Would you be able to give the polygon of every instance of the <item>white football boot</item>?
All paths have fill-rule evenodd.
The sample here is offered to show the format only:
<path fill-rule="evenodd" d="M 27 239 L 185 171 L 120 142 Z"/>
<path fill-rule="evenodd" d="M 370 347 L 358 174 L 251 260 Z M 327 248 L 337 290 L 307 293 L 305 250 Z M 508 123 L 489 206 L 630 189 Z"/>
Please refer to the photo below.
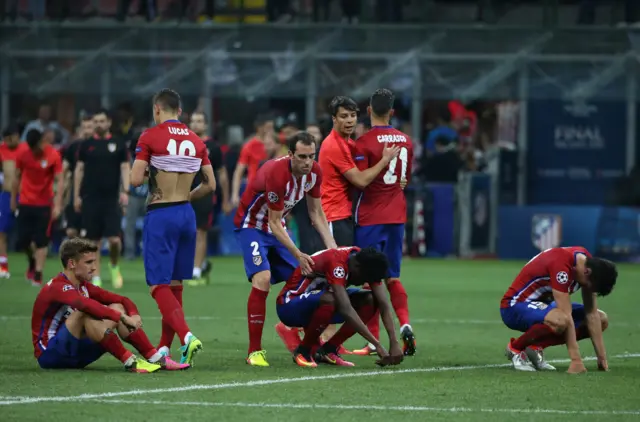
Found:
<path fill-rule="evenodd" d="M 531 363 L 537 370 L 544 371 L 556 371 L 556 368 L 547 362 L 544 358 L 543 349 L 535 347 L 530 347 L 525 348 L 525 353 Z"/>

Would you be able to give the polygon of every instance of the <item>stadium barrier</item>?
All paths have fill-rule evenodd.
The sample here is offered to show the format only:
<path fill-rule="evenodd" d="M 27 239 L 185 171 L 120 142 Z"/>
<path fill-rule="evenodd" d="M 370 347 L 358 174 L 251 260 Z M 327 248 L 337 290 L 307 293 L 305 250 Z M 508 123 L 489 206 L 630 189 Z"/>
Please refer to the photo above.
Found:
<path fill-rule="evenodd" d="M 575 206 L 534 205 L 536 206 L 501 206 L 499 210 L 499 235 L 497 245 L 498 254 L 500 259 L 528 259 L 547 248 L 561 246 L 583 246 L 596 255 L 617 261 L 640 262 L 640 209 L 627 207 Z"/>

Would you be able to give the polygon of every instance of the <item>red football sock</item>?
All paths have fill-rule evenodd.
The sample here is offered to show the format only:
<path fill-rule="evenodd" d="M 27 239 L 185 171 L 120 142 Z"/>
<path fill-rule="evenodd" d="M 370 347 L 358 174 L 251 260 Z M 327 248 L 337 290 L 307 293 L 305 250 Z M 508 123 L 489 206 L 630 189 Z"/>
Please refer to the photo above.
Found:
<path fill-rule="evenodd" d="M 182 342 L 186 334 L 190 332 L 189 328 L 186 322 L 182 308 L 174 296 L 168 285 L 159 285 L 153 291 L 152 296 L 156 301 L 164 322 L 165 320 L 178 335 Z"/>
<path fill-rule="evenodd" d="M 130 333 L 129 336 L 123 339 L 126 342 L 132 345 L 137 350 L 138 350 L 145 359 L 149 359 L 158 352 L 153 346 L 149 340 L 145 332 L 141 329 L 137 329 Z"/>
<path fill-rule="evenodd" d="M 263 330 L 266 313 L 266 301 L 269 292 L 260 290 L 254 287 L 253 286 L 248 299 L 247 306 L 248 327 L 249 335 L 249 345 L 248 354 L 257 351 L 262 350 L 261 341 Z"/>
<path fill-rule="evenodd" d="M 542 349 L 553 346 L 566 344 L 564 332 L 563 334 L 556 334 L 550 335 L 544 338 L 540 341 L 535 344 L 535 346 Z M 586 325 L 583 325 L 576 329 L 576 337 L 578 341 L 588 338 L 590 338 L 590 334 Z"/>
<path fill-rule="evenodd" d="M 311 348 L 318 343 L 319 338 L 322 333 L 330 323 L 335 311 L 334 305 L 330 304 L 321 304 L 314 312 L 310 323 L 305 328 L 305 334 L 301 344 L 302 346 L 310 349 Z"/>
<path fill-rule="evenodd" d="M 123 363 L 124 363 L 134 354 L 126 349 L 122 343 L 117 335 L 111 330 L 107 330 L 104 335 L 103 339 L 99 343 L 107 352 L 111 354 Z"/>
<path fill-rule="evenodd" d="M 171 285 L 170 288 L 174 296 L 178 302 L 181 307 L 183 307 L 183 297 L 182 299 L 183 291 L 183 285 Z"/>
<path fill-rule="evenodd" d="M 369 331 L 373 334 L 376 339 L 379 339 L 380 333 L 380 313 L 378 309 L 375 314 L 369 321 L 367 324 Z"/>
<path fill-rule="evenodd" d="M 397 316 L 401 327 L 402 326 L 409 323 L 408 297 L 406 291 L 399 279 L 391 279 L 387 282 L 387 286 L 390 296 L 390 300 Z"/>
<path fill-rule="evenodd" d="M 344 342 L 350 338 L 356 333 L 354 328 L 349 323 L 344 323 L 341 327 L 332 338 L 327 341 L 327 345 L 328 344 L 335 347 L 336 349 L 340 347 Z M 366 324 L 373 318 L 377 311 L 376 307 L 372 305 L 363 305 L 356 311 L 364 323 Z"/>
<path fill-rule="evenodd" d="M 511 343 L 512 347 L 517 350 L 523 350 L 527 347 L 531 345 L 537 344 L 546 337 L 551 335 L 555 335 L 555 333 L 550 327 L 543 323 L 538 323 L 530 327 L 526 332 L 516 339 Z"/>
<path fill-rule="evenodd" d="M 168 324 L 164 318 L 162 320 L 162 325 L 161 338 L 157 348 L 159 349 L 164 346 L 170 349 L 172 344 L 173 339 L 175 335 L 175 332 L 169 323 Z M 183 285 L 172 285 L 170 287 L 171 291 L 181 307 L 183 306 L 182 297 L 183 289 Z M 179 339 L 181 344 L 184 345 L 184 337 Z"/>

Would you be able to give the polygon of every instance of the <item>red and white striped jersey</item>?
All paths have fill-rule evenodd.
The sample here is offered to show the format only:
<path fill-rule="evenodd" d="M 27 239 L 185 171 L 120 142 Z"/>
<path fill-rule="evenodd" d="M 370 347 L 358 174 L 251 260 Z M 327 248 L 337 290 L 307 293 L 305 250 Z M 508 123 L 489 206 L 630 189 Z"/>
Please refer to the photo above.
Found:
<path fill-rule="evenodd" d="M 267 161 L 258 171 L 255 177 L 246 188 L 241 198 L 239 206 L 235 215 L 234 222 L 236 228 L 253 228 L 267 232 L 271 232 L 268 223 L 268 210 L 283 211 L 283 226 L 285 222 L 284 218 L 293 208 L 307 194 L 314 198 L 320 198 L 320 187 L 322 183 L 322 173 L 317 162 L 314 162 L 310 173 L 296 178 L 293 174 L 291 168 L 291 160 L 288 156 Z"/>
<path fill-rule="evenodd" d="M 300 265 L 296 268 L 283 287 L 277 299 L 278 304 L 286 303 L 293 297 L 299 296 L 317 290 L 322 290 L 330 285 L 339 285 L 347 287 L 349 278 L 349 270 L 348 261 L 352 253 L 358 252 L 361 249 L 357 247 L 342 247 L 334 249 L 328 249 L 317 252 L 310 257 L 314 260 L 313 273 L 307 276 L 302 275 Z"/>
<path fill-rule="evenodd" d="M 566 293 L 572 294 L 579 290 L 580 286 L 575 277 L 576 258 L 579 253 L 591 258 L 591 254 L 584 247 L 563 247 L 548 249 L 535 256 L 522 269 L 501 300 L 501 308 L 508 308 L 520 302 L 529 302 L 542 300 L 549 296 L 555 290 Z"/>
<path fill-rule="evenodd" d="M 197 173 L 202 166 L 210 164 L 206 146 L 202 140 L 184 124 L 176 120 L 168 120 L 154 127 L 148 129 L 141 134 L 136 147 L 136 159 L 148 162 L 151 168 L 168 172 Z"/>
<path fill-rule="evenodd" d="M 138 311 L 134 303 L 127 298 L 105 290 L 90 283 L 81 282 L 78 286 L 74 286 L 64 273 L 61 273 L 43 286 L 37 296 L 34 305 L 32 315 L 32 339 L 35 357 L 38 358 L 47 347 L 49 342 L 59 331 L 73 311 L 78 310 L 100 319 L 107 319 L 118 322 L 120 318 L 120 312 L 105 305 L 119 303 L 123 305 L 128 315 L 138 315 Z"/>

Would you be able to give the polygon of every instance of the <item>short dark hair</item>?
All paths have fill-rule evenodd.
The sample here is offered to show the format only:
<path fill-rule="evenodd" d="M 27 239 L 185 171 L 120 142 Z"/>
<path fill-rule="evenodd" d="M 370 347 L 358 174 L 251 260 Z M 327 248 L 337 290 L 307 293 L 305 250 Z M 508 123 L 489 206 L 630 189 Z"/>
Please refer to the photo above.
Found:
<path fill-rule="evenodd" d="M 388 260 L 385 254 L 372 247 L 364 248 L 357 252 L 354 257 L 358 263 L 362 275 L 365 282 L 375 282 L 388 277 L 388 271 L 389 265 Z"/>
<path fill-rule="evenodd" d="M 300 131 L 290 136 L 287 140 L 287 144 L 289 149 L 292 153 L 296 153 L 296 147 L 298 142 L 300 142 L 304 145 L 310 146 L 311 145 L 316 145 L 316 141 L 313 135 L 305 131 Z"/>
<path fill-rule="evenodd" d="M 618 272 L 615 263 L 606 259 L 595 257 L 588 257 L 585 264 L 587 268 L 591 270 L 591 273 L 589 277 L 591 282 L 593 291 L 599 296 L 606 296 L 612 292 L 617 280 Z"/>
<path fill-rule="evenodd" d="M 385 116 L 393 109 L 395 98 L 393 92 L 388 89 L 382 88 L 383 89 L 378 89 L 371 95 L 370 100 L 370 105 L 372 113 L 376 116 L 380 117 Z"/>
<path fill-rule="evenodd" d="M 274 116 L 270 113 L 265 113 L 263 114 L 259 114 L 256 118 L 255 122 L 254 123 L 256 128 L 263 126 L 266 123 L 274 120 Z"/>
<path fill-rule="evenodd" d="M 345 96 L 337 96 L 332 99 L 329 106 L 330 115 L 334 117 L 337 115 L 339 108 L 342 108 L 349 111 L 353 111 L 358 112 L 359 110 L 357 103 L 352 98 Z"/>
<path fill-rule="evenodd" d="M 97 115 L 102 114 L 104 114 L 110 121 L 111 117 L 111 114 L 109 110 L 105 108 L 101 108 L 99 109 L 93 113 L 92 118 Z"/>
<path fill-rule="evenodd" d="M 94 253 L 98 251 L 98 246 L 92 241 L 82 238 L 77 237 L 64 240 L 60 247 L 60 257 L 63 267 L 66 268 L 70 259 L 77 260 L 85 253 Z"/>
<path fill-rule="evenodd" d="M 20 132 L 18 126 L 15 124 L 11 124 L 5 128 L 2 133 L 2 137 L 8 137 L 15 134 L 20 134 Z"/>
<path fill-rule="evenodd" d="M 43 135 L 43 132 L 37 129 L 32 129 L 27 132 L 26 137 L 26 142 L 28 146 L 32 151 L 36 149 L 40 143 L 42 139 Z"/>
<path fill-rule="evenodd" d="M 84 114 L 81 119 L 81 122 L 90 121 L 92 121 L 93 117 L 93 115 L 89 114 Z"/>
<path fill-rule="evenodd" d="M 153 104 L 158 106 L 164 111 L 177 113 L 180 108 L 181 110 L 181 98 L 179 94 L 174 90 L 167 88 L 165 88 L 156 93 L 153 98 Z"/>

